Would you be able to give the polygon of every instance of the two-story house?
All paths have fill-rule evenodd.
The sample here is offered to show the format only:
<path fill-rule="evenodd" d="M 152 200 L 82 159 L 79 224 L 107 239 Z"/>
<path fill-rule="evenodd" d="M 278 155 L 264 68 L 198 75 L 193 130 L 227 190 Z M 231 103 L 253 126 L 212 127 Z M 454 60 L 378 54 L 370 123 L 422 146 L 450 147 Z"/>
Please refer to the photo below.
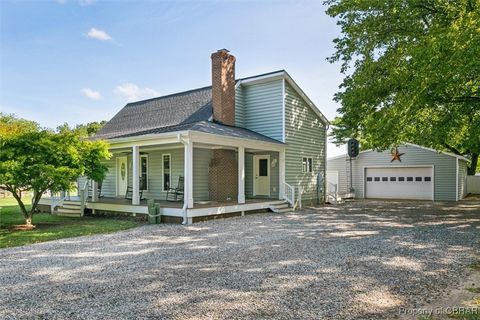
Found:
<path fill-rule="evenodd" d="M 110 150 L 113 156 L 107 163 L 109 169 L 106 179 L 101 183 L 100 194 L 96 193 L 85 203 L 85 208 L 97 211 L 114 211 L 147 214 L 146 199 L 154 199 L 160 204 L 163 220 L 190 223 L 201 217 L 226 214 L 230 215 L 267 209 L 283 212 L 304 204 L 316 204 L 323 201 L 326 164 L 326 133 L 328 121 L 285 70 L 239 79 L 235 79 L 235 57 L 225 49 L 212 53 L 212 85 L 210 86 L 128 104 L 115 115 L 94 138 L 105 139 L 110 143 Z"/>

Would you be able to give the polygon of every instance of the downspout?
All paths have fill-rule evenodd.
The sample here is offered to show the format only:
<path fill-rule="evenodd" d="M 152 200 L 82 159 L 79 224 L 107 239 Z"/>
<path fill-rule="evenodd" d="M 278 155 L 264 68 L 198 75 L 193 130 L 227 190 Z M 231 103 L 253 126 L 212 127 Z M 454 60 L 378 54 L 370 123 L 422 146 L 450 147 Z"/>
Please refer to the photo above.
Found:
<path fill-rule="evenodd" d="M 327 179 L 326 173 L 327 169 L 327 152 L 328 134 L 328 130 L 330 126 L 330 125 L 327 121 L 326 125 L 325 134 L 325 138 L 324 157 L 324 164 L 323 183 L 323 204 L 325 204 L 327 199 L 326 200 L 327 184 L 328 184 Z"/>
<path fill-rule="evenodd" d="M 184 204 L 182 208 L 183 219 L 182 224 L 183 225 L 187 225 L 188 223 L 187 209 L 188 205 L 188 196 L 186 193 L 188 189 L 187 187 L 186 189 L 184 184 Z M 186 150 L 188 143 L 183 140 L 180 134 L 177 134 L 177 141 L 182 143 L 184 146 L 185 150 Z M 187 160 L 185 156 L 184 163 L 184 172 L 186 172 L 186 162 Z M 185 175 L 185 181 L 188 181 L 187 177 Z"/>

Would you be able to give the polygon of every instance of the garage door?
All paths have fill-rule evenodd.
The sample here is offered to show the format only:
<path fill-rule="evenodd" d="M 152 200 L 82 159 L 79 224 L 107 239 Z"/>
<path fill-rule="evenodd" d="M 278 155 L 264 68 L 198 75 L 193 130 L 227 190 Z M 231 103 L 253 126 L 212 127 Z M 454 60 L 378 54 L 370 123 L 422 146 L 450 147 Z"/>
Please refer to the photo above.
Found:
<path fill-rule="evenodd" d="M 371 198 L 402 199 L 429 200 L 433 200 L 433 167 L 393 167 L 388 168 L 365 168 L 365 198 Z"/>

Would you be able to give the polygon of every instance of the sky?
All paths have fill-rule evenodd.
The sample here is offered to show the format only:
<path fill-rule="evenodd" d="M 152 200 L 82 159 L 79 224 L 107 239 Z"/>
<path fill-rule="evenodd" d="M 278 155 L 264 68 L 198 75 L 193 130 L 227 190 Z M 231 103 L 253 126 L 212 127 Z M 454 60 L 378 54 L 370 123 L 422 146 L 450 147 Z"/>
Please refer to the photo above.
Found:
<path fill-rule="evenodd" d="M 126 1 L 76 0 L 26 1 L 0 0 L 0 111 L 39 122 L 43 126 L 53 128 L 66 122 L 72 125 L 94 121 L 109 120 L 128 102 L 164 95 L 210 85 L 211 79 L 211 52 L 226 47 L 236 58 L 236 77 L 241 78 L 282 69 L 287 71 L 328 119 L 333 119 L 339 106 L 332 98 L 343 78 L 339 64 L 331 64 L 325 60 L 334 53 L 332 40 L 340 34 L 334 19 L 327 16 L 322 1 L 288 1 L 284 0 L 240 1 Z M 345 153 L 344 146 L 338 148 L 329 142 L 327 157 Z"/>

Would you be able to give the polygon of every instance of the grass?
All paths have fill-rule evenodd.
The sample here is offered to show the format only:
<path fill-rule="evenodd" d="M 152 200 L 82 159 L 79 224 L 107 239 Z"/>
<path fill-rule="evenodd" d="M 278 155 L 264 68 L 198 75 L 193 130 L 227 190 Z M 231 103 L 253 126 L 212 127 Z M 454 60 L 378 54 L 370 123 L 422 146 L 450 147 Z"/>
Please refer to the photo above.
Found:
<path fill-rule="evenodd" d="M 87 216 L 81 217 L 64 217 L 43 213 L 33 214 L 32 223 L 37 227 L 33 230 L 12 230 L 12 226 L 24 224 L 24 220 L 15 199 L 9 198 L 0 198 L 0 248 L 12 247 L 48 241 L 52 240 L 79 236 L 113 232 L 128 229 L 137 226 L 140 222 L 118 218 L 102 217 L 91 217 Z M 29 203 L 29 199 L 25 199 L 25 203 Z"/>

